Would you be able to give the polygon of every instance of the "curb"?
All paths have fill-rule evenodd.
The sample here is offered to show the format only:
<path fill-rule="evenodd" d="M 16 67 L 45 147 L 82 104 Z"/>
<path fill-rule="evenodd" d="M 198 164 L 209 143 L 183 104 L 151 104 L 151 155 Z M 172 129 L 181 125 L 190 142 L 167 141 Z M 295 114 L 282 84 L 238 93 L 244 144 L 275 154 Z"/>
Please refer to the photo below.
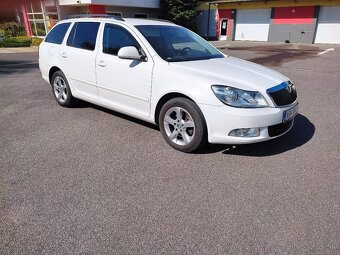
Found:
<path fill-rule="evenodd" d="M 0 48 L 0 54 L 4 54 L 19 53 L 34 53 L 38 52 L 38 46 L 33 46 L 29 47 L 25 47 L 11 48 Z"/>

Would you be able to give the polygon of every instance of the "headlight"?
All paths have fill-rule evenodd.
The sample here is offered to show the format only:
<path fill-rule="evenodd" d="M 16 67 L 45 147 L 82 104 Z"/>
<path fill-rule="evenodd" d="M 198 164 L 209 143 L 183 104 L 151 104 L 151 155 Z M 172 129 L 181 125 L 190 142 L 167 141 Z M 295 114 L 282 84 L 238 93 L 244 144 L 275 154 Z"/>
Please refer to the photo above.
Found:
<path fill-rule="evenodd" d="M 225 104 L 230 106 L 242 108 L 257 108 L 268 107 L 268 103 L 267 102 L 260 92 L 254 91 L 248 91 L 235 88 L 226 86 L 218 85 L 212 85 L 212 89 L 215 94 L 217 98 Z"/>

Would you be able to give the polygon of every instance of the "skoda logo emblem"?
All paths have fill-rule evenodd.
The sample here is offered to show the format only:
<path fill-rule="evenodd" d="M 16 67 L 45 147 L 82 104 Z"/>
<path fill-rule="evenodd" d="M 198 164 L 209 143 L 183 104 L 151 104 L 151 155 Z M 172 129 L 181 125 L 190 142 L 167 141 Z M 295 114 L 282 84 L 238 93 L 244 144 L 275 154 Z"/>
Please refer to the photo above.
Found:
<path fill-rule="evenodd" d="M 294 85 L 290 84 L 287 86 L 287 91 L 290 93 L 292 93 L 292 86 Z"/>

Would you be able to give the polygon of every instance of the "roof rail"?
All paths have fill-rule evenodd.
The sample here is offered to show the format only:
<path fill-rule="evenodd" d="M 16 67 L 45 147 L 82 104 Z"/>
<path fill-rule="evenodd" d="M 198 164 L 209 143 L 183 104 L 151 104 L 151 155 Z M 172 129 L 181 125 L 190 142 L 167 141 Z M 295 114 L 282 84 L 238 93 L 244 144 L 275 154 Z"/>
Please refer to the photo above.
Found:
<path fill-rule="evenodd" d="M 109 14 L 75 14 L 77 15 L 73 15 L 66 17 L 66 19 L 81 18 L 110 18 L 121 21 L 124 21 L 124 19 L 117 15 Z"/>
<path fill-rule="evenodd" d="M 146 18 L 146 20 L 161 21 L 161 22 L 170 23 L 174 24 L 174 22 L 164 19 L 154 18 Z M 145 18 L 141 18 L 139 19 L 143 19 Z"/>

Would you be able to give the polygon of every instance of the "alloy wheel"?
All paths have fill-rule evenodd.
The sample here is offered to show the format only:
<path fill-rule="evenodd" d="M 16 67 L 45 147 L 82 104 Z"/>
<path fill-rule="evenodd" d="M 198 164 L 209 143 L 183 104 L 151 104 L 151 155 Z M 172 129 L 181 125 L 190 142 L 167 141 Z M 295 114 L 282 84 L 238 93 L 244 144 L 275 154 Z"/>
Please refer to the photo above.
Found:
<path fill-rule="evenodd" d="M 63 103 L 67 100 L 68 94 L 68 92 L 66 84 L 63 78 L 59 76 L 56 76 L 53 83 L 53 89 L 56 97 L 59 102 Z"/>
<path fill-rule="evenodd" d="M 190 114 L 184 109 L 180 107 L 171 107 L 165 114 L 163 123 L 165 131 L 167 135 L 171 141 L 178 145 L 186 145 L 190 143 L 194 137 L 195 133 L 195 124 Z"/>

